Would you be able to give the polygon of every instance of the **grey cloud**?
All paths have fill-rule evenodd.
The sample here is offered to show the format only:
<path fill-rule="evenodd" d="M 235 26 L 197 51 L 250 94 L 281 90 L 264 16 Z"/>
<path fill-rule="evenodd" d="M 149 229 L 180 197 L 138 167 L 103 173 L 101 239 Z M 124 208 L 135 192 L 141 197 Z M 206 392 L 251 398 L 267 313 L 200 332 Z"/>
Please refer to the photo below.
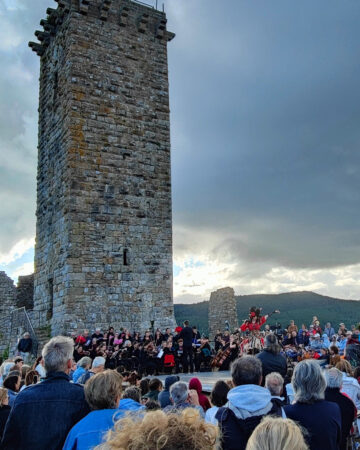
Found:
<path fill-rule="evenodd" d="M 328 267 L 360 262 L 359 242 L 360 158 L 359 146 L 360 92 L 358 84 L 360 63 L 357 53 L 360 31 L 357 24 L 360 14 L 360 4 L 353 2 L 339 4 L 335 1 L 304 2 L 298 3 L 282 1 L 276 3 L 236 1 L 223 2 L 185 1 L 183 8 L 186 18 L 174 23 L 177 36 L 170 48 L 170 70 L 174 167 L 173 172 L 175 221 L 190 227 L 205 225 L 214 232 L 229 234 L 215 254 L 225 252 L 235 259 L 244 258 L 250 262 L 266 261 L 292 267 Z M 237 231 L 246 236 L 245 242 L 237 237 Z M 254 228 L 260 217 L 263 226 Z M 172 1 L 167 3 L 170 19 Z M 184 27 L 191 27 L 191 33 L 185 33 Z"/>

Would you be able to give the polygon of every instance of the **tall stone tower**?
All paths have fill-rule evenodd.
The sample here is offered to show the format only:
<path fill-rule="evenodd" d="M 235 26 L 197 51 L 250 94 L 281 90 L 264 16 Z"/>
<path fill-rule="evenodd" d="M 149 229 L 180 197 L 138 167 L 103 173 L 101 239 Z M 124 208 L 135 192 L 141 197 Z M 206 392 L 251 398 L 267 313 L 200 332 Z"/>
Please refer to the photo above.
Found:
<path fill-rule="evenodd" d="M 57 0 L 57 9 L 47 9 L 47 19 L 40 21 L 45 30 L 34 32 L 41 43 L 30 42 L 29 46 L 40 56 L 39 128 L 34 297 L 34 309 L 41 311 L 43 325 L 50 321 L 53 335 L 87 327 L 123 326 L 141 331 L 153 327 L 174 326 L 172 291 L 172 229 L 169 108 L 167 44 L 175 35 L 166 31 L 166 14 L 139 2 L 126 0 Z"/>

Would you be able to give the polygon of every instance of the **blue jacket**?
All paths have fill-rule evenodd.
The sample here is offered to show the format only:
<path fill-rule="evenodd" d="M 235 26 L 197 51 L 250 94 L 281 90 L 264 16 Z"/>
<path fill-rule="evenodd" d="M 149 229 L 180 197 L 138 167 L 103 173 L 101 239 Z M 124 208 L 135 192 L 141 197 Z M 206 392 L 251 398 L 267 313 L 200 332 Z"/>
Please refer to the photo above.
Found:
<path fill-rule="evenodd" d="M 117 410 L 116 419 L 121 418 L 121 414 L 120 416 L 117 414 L 124 413 L 130 411 L 131 411 L 135 412 L 144 410 L 145 407 L 139 403 L 131 399 L 127 398 L 125 399 L 121 399 L 120 402 L 119 406 Z"/>
<path fill-rule="evenodd" d="M 81 376 L 86 372 L 86 369 L 82 367 L 78 367 L 74 372 L 72 375 L 72 379 L 75 384 Z"/>
<path fill-rule="evenodd" d="M 179 376 L 175 375 L 171 375 L 173 376 L 167 376 L 165 380 L 165 386 L 164 390 L 159 393 L 158 400 L 162 409 L 169 405 L 172 405 L 170 398 L 170 394 L 169 390 L 172 384 L 180 380 Z"/>
<path fill-rule="evenodd" d="M 111 429 L 116 421 L 122 418 L 129 411 L 135 413 L 144 411 L 144 406 L 137 402 L 131 399 L 121 399 L 118 409 L 112 409 L 96 410 L 91 412 L 73 427 L 68 434 L 63 450 L 86 450 L 91 449 L 101 443 L 107 431 Z"/>
<path fill-rule="evenodd" d="M 8 403 L 10 407 L 12 407 L 18 394 L 10 389 L 8 389 L 8 393 L 9 401 Z"/>
<path fill-rule="evenodd" d="M 103 410 L 95 410 L 91 412 L 73 427 L 68 435 L 64 445 L 63 450 L 87 450 L 93 448 L 101 443 L 106 432 L 113 427 L 115 421 L 114 414 L 117 420 L 119 418 L 124 414 L 116 415 L 116 409 L 105 409 Z"/>
<path fill-rule="evenodd" d="M 61 450 L 69 430 L 90 411 L 85 399 L 83 387 L 69 382 L 69 376 L 62 372 L 54 372 L 48 374 L 47 378 L 39 384 L 30 386 L 19 393 L 16 398 L 6 425 L 0 449 L 23 450 Z"/>
<path fill-rule="evenodd" d="M 308 431 L 307 440 L 310 450 L 340 450 L 341 430 L 342 425 L 341 418 L 341 414 L 339 406 L 335 403 L 323 400 L 321 400 L 312 404 L 296 403 L 292 405 L 285 405 L 284 409 L 287 417 L 297 422 Z"/>

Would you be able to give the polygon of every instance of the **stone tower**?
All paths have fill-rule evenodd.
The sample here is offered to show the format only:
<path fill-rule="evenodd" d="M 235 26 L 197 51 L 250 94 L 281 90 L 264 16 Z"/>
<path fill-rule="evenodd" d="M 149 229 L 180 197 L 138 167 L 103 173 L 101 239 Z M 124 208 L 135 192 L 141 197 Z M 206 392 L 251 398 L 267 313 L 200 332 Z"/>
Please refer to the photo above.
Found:
<path fill-rule="evenodd" d="M 217 330 L 219 329 L 223 332 L 228 327 L 230 332 L 234 331 L 238 326 L 238 322 L 235 298 L 234 293 L 234 289 L 229 287 L 219 289 L 211 293 L 209 304 L 209 335 L 211 340 L 214 339 Z"/>
<path fill-rule="evenodd" d="M 164 13 L 138 2 L 127 0 L 57 0 L 57 9 L 47 9 L 47 19 L 40 21 L 45 30 L 34 32 L 41 43 L 30 42 L 29 46 L 40 56 L 39 126 L 34 297 L 34 309 L 41 311 L 42 322 L 51 324 L 53 335 L 83 328 L 122 326 L 140 331 L 153 327 L 174 326 L 172 291 L 172 228 L 169 107 L 167 44 L 175 35 L 166 30 L 166 17 Z"/>

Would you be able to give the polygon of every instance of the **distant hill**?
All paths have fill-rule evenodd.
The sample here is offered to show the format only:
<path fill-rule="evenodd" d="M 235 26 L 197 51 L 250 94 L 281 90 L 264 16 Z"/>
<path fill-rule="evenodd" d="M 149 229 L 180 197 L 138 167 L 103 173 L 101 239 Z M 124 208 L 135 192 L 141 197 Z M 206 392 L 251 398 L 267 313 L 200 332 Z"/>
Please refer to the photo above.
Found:
<path fill-rule="evenodd" d="M 292 318 L 299 327 L 303 322 L 308 326 L 311 322 L 314 315 L 318 317 L 322 325 L 328 321 L 332 323 L 335 329 L 342 321 L 348 326 L 360 322 L 360 301 L 352 300 L 344 300 L 320 295 L 313 292 L 302 291 L 304 292 L 294 292 L 271 295 L 266 294 L 236 296 L 237 310 L 239 323 L 242 323 L 243 319 L 247 318 L 249 309 L 252 306 L 262 307 L 264 314 L 269 313 L 278 308 L 282 313 L 274 315 L 270 318 L 268 323 L 271 325 L 277 321 L 285 328 Z M 194 325 L 197 325 L 201 333 L 208 333 L 208 301 L 204 301 L 196 304 L 175 304 L 175 315 L 177 323 L 180 324 L 187 319 Z"/>

